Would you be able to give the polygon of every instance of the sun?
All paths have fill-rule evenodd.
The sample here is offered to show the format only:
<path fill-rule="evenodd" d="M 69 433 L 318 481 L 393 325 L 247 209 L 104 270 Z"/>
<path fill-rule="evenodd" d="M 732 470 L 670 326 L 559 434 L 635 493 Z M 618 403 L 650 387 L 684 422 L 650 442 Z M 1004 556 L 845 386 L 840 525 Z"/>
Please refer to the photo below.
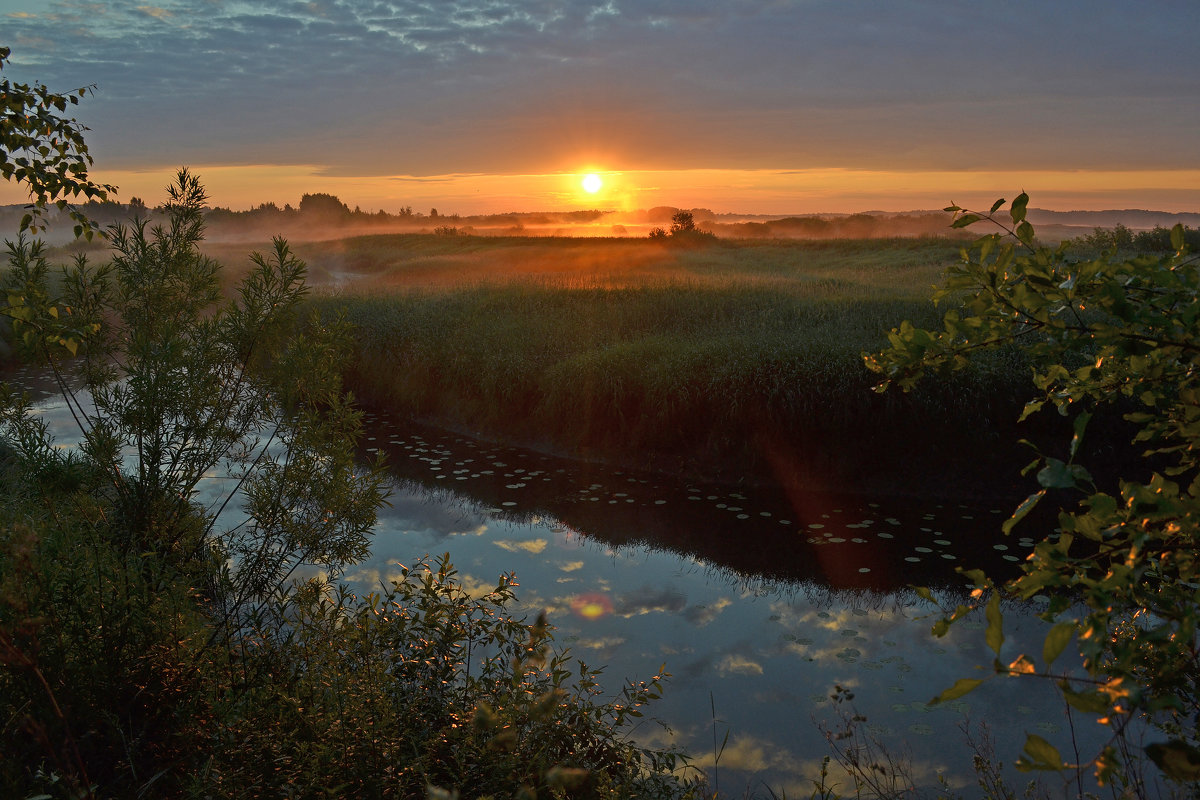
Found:
<path fill-rule="evenodd" d="M 603 182 L 599 175 L 593 173 L 589 173 L 583 177 L 581 184 L 584 191 L 590 194 L 594 194 L 600 191 L 603 186 Z"/>

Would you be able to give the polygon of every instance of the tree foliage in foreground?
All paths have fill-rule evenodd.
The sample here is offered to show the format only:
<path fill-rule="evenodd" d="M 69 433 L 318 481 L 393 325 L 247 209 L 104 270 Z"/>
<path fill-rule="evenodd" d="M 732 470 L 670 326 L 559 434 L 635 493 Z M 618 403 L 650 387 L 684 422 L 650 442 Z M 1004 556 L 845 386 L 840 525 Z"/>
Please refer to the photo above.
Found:
<path fill-rule="evenodd" d="M 43 245 L 20 238 L 10 245 L 4 309 L 19 343 L 51 368 L 80 435 L 78 448 L 59 448 L 28 400 L 4 389 L 0 401 L 0 557 L 0 792 L 6 796 L 418 796 L 431 786 L 503 797 L 679 796 L 689 789 L 672 775 L 676 754 L 635 747 L 624 733 L 659 692 L 660 676 L 604 700 L 591 670 L 551 651 L 545 623 L 528 624 L 507 612 L 514 584 L 508 577 L 483 599 L 468 598 L 447 561 L 403 570 L 391 588 L 361 600 L 335 583 L 344 568 L 365 556 L 385 487 L 382 464 L 360 465 L 355 454 L 362 418 L 340 385 L 345 323 L 303 314 L 305 267 L 278 238 L 270 255 L 252 254 L 253 268 L 230 299 L 220 292 L 218 265 L 200 253 L 205 195 L 197 178 L 181 170 L 162 227 L 139 222 L 111 228 L 112 260 L 96 267 L 83 256 L 54 278 Z"/>
<path fill-rule="evenodd" d="M 114 186 L 94 183 L 87 175 L 93 161 L 83 135 L 86 129 L 74 119 L 63 116 L 69 105 L 77 105 L 94 87 L 83 87 L 64 94 L 52 92 L 45 85 L 13 83 L 6 78 L 0 81 L 0 177 L 26 185 L 29 191 L 30 205 L 20 224 L 21 230 L 39 231 L 42 217 L 52 203 L 60 211 L 67 210 L 74 223 L 75 236 L 85 235 L 90 239 L 96 229 L 85 215 L 70 204 L 81 195 L 88 200 L 104 200 L 116 190 Z M 10 56 L 10 48 L 0 46 L 0 71 Z"/>
<path fill-rule="evenodd" d="M 1024 215 L 1028 197 L 1022 193 L 1011 205 L 1007 219 L 997 216 L 1002 200 L 985 213 L 970 213 L 952 205 L 957 228 L 987 220 L 1004 230 L 975 239 L 934 297 L 948 305 L 941 330 L 922 330 L 906 322 L 891 332 L 889 349 L 866 357 L 867 366 L 883 375 L 880 391 L 893 383 L 907 390 L 931 370 L 962 367 L 978 351 L 1012 343 L 1022 346 L 1033 362 L 1035 392 L 1021 418 L 1047 407 L 1073 420 L 1073 437 L 1059 449 L 1039 454 L 1025 472 L 1036 477 L 1037 487 L 1002 527 L 1007 535 L 1040 503 L 1058 504 L 1057 526 L 1045 532 L 1017 578 L 997 587 L 978 571 L 968 573 L 987 618 L 987 641 L 995 653 L 994 676 L 1040 676 L 1054 681 L 1070 708 L 1112 728 L 1111 744 L 1083 764 L 1068 764 L 1056 748 L 1036 735 L 1029 735 L 1017 766 L 1032 769 L 1093 768 L 1101 781 L 1137 781 L 1140 753 L 1131 731 L 1147 722 L 1159 735 L 1143 752 L 1169 777 L 1182 783 L 1200 781 L 1200 651 L 1197 644 L 1200 606 L 1200 259 L 1187 253 L 1180 226 L 1172 232 L 1173 254 L 1121 258 L 1114 249 L 1096 257 L 1074 258 L 1066 247 L 1041 247 Z M 1101 486 L 1080 458 L 1089 421 L 1098 409 L 1115 405 L 1135 427 L 1143 455 L 1127 465 L 1117 487 Z M 1004 639 L 1000 595 L 1028 600 L 1039 595 L 1050 599 L 1041 616 L 1049 625 L 1042 652 L 999 659 Z M 975 689 L 984 679 L 963 679 L 936 698 L 948 701 Z M 1082 657 L 1082 670 L 1074 673 L 1055 664 L 1072 645 Z M 938 636 L 971 609 L 959 605 L 933 627 Z"/>

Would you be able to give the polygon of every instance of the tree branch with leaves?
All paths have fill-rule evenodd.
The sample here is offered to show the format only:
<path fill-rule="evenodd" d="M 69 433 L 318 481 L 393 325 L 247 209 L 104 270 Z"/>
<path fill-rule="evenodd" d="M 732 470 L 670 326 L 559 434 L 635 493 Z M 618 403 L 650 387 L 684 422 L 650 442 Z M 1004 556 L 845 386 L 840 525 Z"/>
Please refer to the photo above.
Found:
<path fill-rule="evenodd" d="M 1018 345 L 1033 363 L 1031 394 L 1021 419 L 1050 408 L 1072 419 L 1072 434 L 1061 459 L 1041 452 L 1026 470 L 1038 485 L 1002 526 L 1007 535 L 1042 502 L 1058 501 L 1057 524 L 1044 531 L 1018 577 L 998 586 L 980 572 L 967 573 L 976 585 L 976 603 L 945 610 L 933 633 L 941 635 L 978 605 L 986 608 L 988 639 L 996 653 L 995 674 L 1006 676 L 1044 676 L 1055 681 L 1069 707 L 1114 728 L 1114 741 L 1089 761 L 1101 781 L 1126 779 L 1137 772 L 1137 755 L 1122 738 L 1132 719 L 1151 725 L 1167 737 L 1142 751 L 1172 779 L 1183 782 L 1200 781 L 1200 653 L 1196 633 L 1200 623 L 1200 276 L 1200 260 L 1188 254 L 1179 225 L 1170 233 L 1175 252 L 1161 257 L 1120 257 L 1114 249 L 1093 258 L 1074 258 L 1065 244 L 1053 249 L 1039 244 L 1025 216 L 1028 196 L 1021 194 L 1002 218 L 1000 200 L 986 214 L 950 206 L 956 228 L 988 222 L 1003 230 L 976 238 L 936 292 L 934 301 L 947 306 L 941 330 L 924 330 L 905 323 L 890 333 L 886 351 L 863 355 L 867 366 L 882 375 L 879 392 L 894 384 L 907 391 L 928 373 L 962 367 L 979 349 Z M 1117 408 L 1133 427 L 1142 455 L 1126 465 L 1117 486 L 1102 489 L 1079 458 L 1092 415 L 1104 408 Z M 1043 667 L 1025 653 L 1008 665 L 998 660 L 1004 631 L 1000 595 L 1028 600 L 1038 595 L 1050 599 L 1040 616 L 1050 624 L 1042 654 Z M 1031 734 L 1018 765 L 1028 769 L 1066 769 L 1068 765 L 1048 742 Z M 1082 660 L 1079 675 L 1050 674 L 1050 666 L 1073 640 Z M 966 678 L 934 699 L 945 702 L 972 691 L 984 681 Z"/>
<path fill-rule="evenodd" d="M 39 83 L 15 83 L 4 77 L 0 82 L 0 177 L 26 185 L 30 201 L 19 230 L 37 233 L 45 227 L 43 220 L 51 206 L 68 213 L 74 224 L 74 235 L 90 239 L 98 231 L 92 222 L 73 204 L 78 200 L 107 200 L 110 193 L 116 193 L 116 186 L 93 182 L 88 173 L 94 162 L 84 138 L 85 127 L 73 118 L 65 116 L 68 106 L 78 105 L 79 101 L 95 90 L 95 86 L 85 86 L 66 93 L 56 93 Z M 10 48 L 0 46 L 0 72 L 10 57 Z"/>

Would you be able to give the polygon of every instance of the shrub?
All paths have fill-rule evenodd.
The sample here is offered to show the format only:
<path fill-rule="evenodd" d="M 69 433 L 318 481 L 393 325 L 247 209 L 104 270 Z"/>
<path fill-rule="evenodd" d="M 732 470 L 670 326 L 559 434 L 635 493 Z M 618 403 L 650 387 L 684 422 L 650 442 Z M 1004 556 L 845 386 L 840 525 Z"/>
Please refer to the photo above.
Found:
<path fill-rule="evenodd" d="M 1200 651 L 1195 634 L 1200 623 L 1200 561 L 1196 558 L 1200 497 L 1200 259 L 1187 253 L 1182 226 L 1171 231 L 1173 254 L 1124 258 L 1113 249 L 1095 258 L 1073 258 L 1065 245 L 1055 249 L 1035 245 L 1033 228 L 1025 220 L 1026 194 L 1011 203 L 1011 224 L 994 217 L 1003 200 L 984 215 L 953 208 L 958 228 L 989 219 L 1010 234 L 981 236 L 958 267 L 950 271 L 938 297 L 966 298 L 962 309 L 946 312 L 941 329 L 927 330 L 905 323 L 891 333 L 891 348 L 866 360 L 889 381 L 909 389 L 929 368 L 964 365 L 980 350 L 1016 343 L 1034 365 L 1034 390 L 1023 417 L 1049 406 L 1073 421 L 1073 434 L 1064 448 L 1039 453 L 1025 471 L 1036 476 L 1037 488 L 1002 527 L 1009 533 L 1040 503 L 1059 503 L 1057 526 L 1045 532 L 1019 577 L 997 587 L 979 571 L 967 573 L 976 585 L 975 595 L 987 618 L 987 642 L 995 652 L 994 676 L 1040 676 L 1055 681 L 1067 706 L 1113 728 L 1112 744 L 1076 768 L 1091 767 L 1102 782 L 1125 782 L 1140 794 L 1141 759 L 1149 757 L 1169 778 L 1194 787 L 1200 778 Z M 1088 427 L 1096 412 L 1114 406 L 1124 411 L 1143 453 L 1122 464 L 1121 480 L 1109 487 L 1081 463 Z M 1004 638 L 1000 594 L 1028 600 L 1038 594 L 1050 599 L 1041 617 L 1050 624 L 1041 654 L 1021 655 L 1006 665 L 999 658 Z M 1031 733 L 1017 766 L 1027 769 L 1072 769 L 1052 745 Z M 952 700 L 978 687 L 985 679 L 961 679 L 937 699 Z M 1084 669 L 1075 673 L 1054 663 L 1073 642 Z M 1163 738 L 1141 749 L 1129 732 L 1147 724 Z M 959 605 L 933 626 L 939 636 L 971 610 Z"/>
<path fill-rule="evenodd" d="M 298 571 L 319 566 L 334 582 L 342 568 L 365 555 L 377 508 L 385 497 L 382 463 L 362 467 L 354 454 L 361 418 L 341 389 L 340 361 L 347 328 L 336 316 L 299 318 L 306 268 L 278 238 L 271 256 L 252 255 L 253 267 L 231 300 L 221 297 L 218 264 L 201 255 L 203 190 L 195 177 L 180 171 L 164 227 L 113 227 L 113 261 L 94 269 L 83 255 L 54 285 L 41 245 L 20 238 L 11 247 L 6 311 L 23 346 L 48 363 L 81 430 L 79 449 L 59 449 L 27 398 L 3 390 L 0 422 L 9 467 L 0 483 L 8 502 L 0 506 L 0 736 L 0 786 L 6 795 L 155 796 L 419 795 L 428 786 L 460 787 L 515 796 L 531 792 L 582 797 L 678 796 L 692 788 L 672 775 L 679 754 L 638 748 L 625 739 L 624 728 L 659 691 L 661 676 L 625 688 L 619 701 L 599 701 L 595 672 L 553 651 L 544 620 L 530 626 L 506 614 L 514 583 L 505 577 L 489 597 L 472 601 L 456 584 L 450 563 L 404 572 L 394 589 L 360 600 L 333 582 L 297 582 Z M 233 488 L 205 508 L 197 500 L 201 480 L 216 476 Z"/>

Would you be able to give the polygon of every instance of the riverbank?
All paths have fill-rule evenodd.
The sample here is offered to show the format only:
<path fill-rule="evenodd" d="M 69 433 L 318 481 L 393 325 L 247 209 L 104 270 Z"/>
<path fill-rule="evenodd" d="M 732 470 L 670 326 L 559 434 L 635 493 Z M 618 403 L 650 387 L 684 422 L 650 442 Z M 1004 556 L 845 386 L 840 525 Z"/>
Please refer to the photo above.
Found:
<path fill-rule="evenodd" d="M 1046 433 L 1053 420 L 1017 426 L 1015 421 L 1031 389 L 1029 368 L 1018 352 L 994 352 L 963 370 L 929 380 L 910 394 L 873 392 L 878 377 L 863 367 L 862 354 L 883 348 L 888 331 L 906 319 L 928 326 L 942 313 L 927 298 L 946 267 L 957 260 L 958 242 L 940 239 L 803 242 L 722 242 L 683 248 L 645 241 L 535 239 L 526 242 L 450 236 L 411 252 L 406 237 L 368 237 L 305 252 L 317 275 L 327 275 L 334 260 L 360 276 L 312 300 L 326 313 L 343 307 L 355 335 L 354 355 L 344 368 L 347 383 L 363 404 L 486 439 L 570 457 L 737 485 L 769 483 L 890 493 L 1011 498 L 1022 490 L 1016 477 L 1028 454 L 1011 443 Z"/>

